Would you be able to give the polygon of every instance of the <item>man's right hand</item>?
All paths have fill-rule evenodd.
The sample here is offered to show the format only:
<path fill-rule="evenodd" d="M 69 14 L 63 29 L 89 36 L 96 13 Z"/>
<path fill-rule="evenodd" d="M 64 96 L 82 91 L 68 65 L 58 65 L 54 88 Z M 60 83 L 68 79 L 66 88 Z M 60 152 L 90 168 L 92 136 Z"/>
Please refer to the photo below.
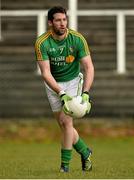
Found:
<path fill-rule="evenodd" d="M 72 100 L 72 97 L 69 96 L 65 93 L 60 95 L 60 99 L 62 103 L 64 113 L 69 115 L 70 113 L 67 103 L 68 101 Z"/>

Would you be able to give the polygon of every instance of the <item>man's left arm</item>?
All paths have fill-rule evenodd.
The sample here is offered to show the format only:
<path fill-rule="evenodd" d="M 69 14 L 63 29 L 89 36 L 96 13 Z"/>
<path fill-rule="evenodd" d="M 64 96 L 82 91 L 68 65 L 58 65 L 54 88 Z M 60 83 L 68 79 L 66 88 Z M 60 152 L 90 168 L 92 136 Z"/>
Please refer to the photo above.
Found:
<path fill-rule="evenodd" d="M 94 76 L 94 68 L 91 57 L 92 56 L 88 55 L 84 57 L 80 60 L 82 67 L 82 68 L 84 71 L 84 81 L 83 88 L 83 92 L 89 92 L 90 89 L 93 82 Z"/>

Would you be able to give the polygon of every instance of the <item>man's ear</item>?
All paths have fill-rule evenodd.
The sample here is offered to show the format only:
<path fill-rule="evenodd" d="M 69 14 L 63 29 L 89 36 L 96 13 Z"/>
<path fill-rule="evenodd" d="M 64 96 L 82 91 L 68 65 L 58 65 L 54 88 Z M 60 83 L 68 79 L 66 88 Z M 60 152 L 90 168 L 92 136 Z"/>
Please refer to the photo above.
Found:
<path fill-rule="evenodd" d="M 51 28 L 52 24 L 52 21 L 48 20 L 48 24 Z"/>

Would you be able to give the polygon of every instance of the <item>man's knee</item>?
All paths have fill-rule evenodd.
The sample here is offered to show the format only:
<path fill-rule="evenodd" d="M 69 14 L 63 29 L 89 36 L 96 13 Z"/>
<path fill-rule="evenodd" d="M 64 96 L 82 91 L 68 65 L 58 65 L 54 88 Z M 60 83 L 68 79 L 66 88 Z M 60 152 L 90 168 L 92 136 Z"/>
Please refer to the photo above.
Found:
<path fill-rule="evenodd" d="M 61 127 L 65 129 L 67 129 L 71 127 L 73 127 L 73 122 L 72 117 L 69 116 L 64 114 L 63 112 L 60 112 L 57 117 L 57 120 L 60 126 Z"/>
<path fill-rule="evenodd" d="M 63 124 L 65 129 L 69 129 L 73 127 L 72 119 L 68 118 L 66 118 L 65 120 L 64 118 Z"/>

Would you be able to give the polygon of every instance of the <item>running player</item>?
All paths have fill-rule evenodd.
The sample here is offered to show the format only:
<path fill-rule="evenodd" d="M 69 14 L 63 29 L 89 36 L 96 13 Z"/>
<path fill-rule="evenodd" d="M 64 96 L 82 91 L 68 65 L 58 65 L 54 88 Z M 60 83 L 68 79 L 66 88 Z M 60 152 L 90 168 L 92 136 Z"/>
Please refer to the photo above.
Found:
<path fill-rule="evenodd" d="M 67 108 L 64 113 L 61 106 L 66 103 L 72 96 L 76 96 L 77 94 L 79 82 L 81 78 L 80 69 L 80 65 L 81 63 L 84 73 L 84 80 L 83 87 L 81 92 L 83 101 L 89 102 L 89 91 L 91 87 L 93 81 L 94 75 L 94 69 L 91 58 L 88 46 L 86 41 L 84 37 L 79 33 L 73 30 L 67 28 L 67 15 L 66 10 L 62 7 L 52 7 L 48 12 L 48 24 L 50 29 L 39 37 L 37 39 L 35 46 L 36 57 L 43 77 L 49 102 L 52 109 L 54 115 L 61 129 L 62 135 L 61 158 L 61 163 L 60 172 L 69 172 L 69 164 L 71 159 L 72 151 L 72 147 L 81 155 L 82 169 L 84 171 L 89 171 L 92 169 L 91 156 L 92 152 L 91 151 L 86 144 L 80 137 L 77 131 L 73 125 L 73 118 L 69 116 L 69 111 Z"/>

